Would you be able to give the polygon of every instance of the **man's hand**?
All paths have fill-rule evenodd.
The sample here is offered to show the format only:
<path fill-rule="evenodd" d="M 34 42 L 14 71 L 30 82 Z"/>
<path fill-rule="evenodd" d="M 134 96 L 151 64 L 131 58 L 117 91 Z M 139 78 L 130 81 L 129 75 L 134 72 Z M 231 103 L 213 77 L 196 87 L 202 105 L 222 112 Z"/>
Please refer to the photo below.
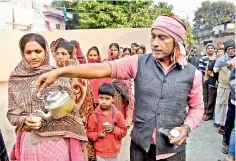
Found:
<path fill-rule="evenodd" d="M 104 138 L 106 136 L 106 132 L 104 130 L 102 131 L 99 133 L 98 133 L 97 137 L 100 138 Z"/>
<path fill-rule="evenodd" d="M 110 124 L 106 126 L 105 131 L 107 133 L 109 133 L 113 131 L 114 127 L 114 126 Z"/>
<path fill-rule="evenodd" d="M 233 65 L 231 64 L 227 66 L 228 70 L 230 70 L 230 72 L 233 67 Z"/>
<path fill-rule="evenodd" d="M 174 145 L 179 146 L 186 142 L 187 136 L 188 135 L 187 128 L 185 127 L 178 127 L 174 128 L 174 129 L 180 132 L 180 136 L 176 138 L 175 138 L 170 135 L 169 134 L 170 143 Z"/>
<path fill-rule="evenodd" d="M 37 92 L 41 90 L 41 89 L 45 89 L 48 86 L 54 83 L 59 77 L 59 75 L 58 70 L 53 70 L 47 73 L 42 74 L 38 79 L 36 82 L 36 90 Z"/>
<path fill-rule="evenodd" d="M 214 76 L 214 75 L 213 71 L 209 71 L 208 69 L 207 74 L 208 75 L 212 77 Z"/>

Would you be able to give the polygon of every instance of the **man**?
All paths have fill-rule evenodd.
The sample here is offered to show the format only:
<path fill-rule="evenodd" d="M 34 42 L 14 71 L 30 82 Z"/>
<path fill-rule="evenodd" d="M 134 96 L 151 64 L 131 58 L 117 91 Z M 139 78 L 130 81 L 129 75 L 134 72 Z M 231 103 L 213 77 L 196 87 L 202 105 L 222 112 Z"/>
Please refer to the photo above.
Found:
<path fill-rule="evenodd" d="M 43 89 L 54 82 L 60 77 L 65 76 L 69 77 L 94 78 L 110 77 L 118 79 L 124 79 L 133 78 L 135 86 L 135 94 L 134 125 L 131 136 L 130 157 L 130 161 L 153 161 L 157 160 L 166 161 L 186 161 L 185 146 L 185 142 L 190 131 L 197 127 L 203 114 L 202 81 L 201 73 L 193 66 L 186 61 L 186 53 L 182 44 L 186 36 L 186 29 L 182 22 L 176 18 L 167 15 L 163 15 L 158 17 L 152 26 L 151 35 L 151 42 L 152 54 L 138 55 L 123 58 L 118 60 L 96 64 L 90 64 L 80 65 L 76 67 L 69 67 L 57 69 L 51 72 L 42 75 L 37 82 L 37 90 Z M 176 138 L 170 136 L 166 136 L 158 131 L 162 127 L 169 130 L 175 129 L 179 131 L 180 135 Z M 187 106 L 189 107 L 188 112 L 185 111 Z"/>
<path fill-rule="evenodd" d="M 231 124 L 235 127 L 232 130 L 230 137 L 229 147 L 228 151 L 228 155 L 225 161 L 235 161 L 236 154 L 234 153 L 236 152 L 235 149 L 235 137 L 236 137 L 235 135 L 236 131 L 235 133 L 236 123 L 234 118 L 234 124 Z M 232 107 L 230 107 L 235 109 L 236 102 L 235 99 L 235 94 L 236 90 L 235 89 L 236 85 L 236 81 L 235 77 L 236 75 L 236 71 L 235 64 L 234 66 L 231 70 L 230 79 L 231 97 Z"/>
<path fill-rule="evenodd" d="M 218 132 L 221 134 L 224 134 L 224 129 L 226 118 L 227 113 L 228 109 L 228 102 L 230 91 L 229 75 L 230 71 L 228 68 L 229 64 L 228 66 L 227 61 L 232 59 L 233 58 L 230 52 L 228 54 L 227 51 L 224 55 L 224 51 L 225 52 L 223 48 L 218 48 L 217 51 L 217 57 L 220 57 L 216 60 L 216 64 L 214 67 L 214 71 L 215 73 L 219 73 L 218 81 L 219 83 L 217 89 L 217 94 L 215 110 L 215 122 L 214 126 L 217 127 L 221 126 L 220 127 Z M 225 42 L 227 48 L 234 43 L 233 39 L 231 42 L 230 40 Z M 223 46 L 225 45 L 220 45 Z"/>
<path fill-rule="evenodd" d="M 200 52 L 198 50 L 199 48 L 196 44 L 194 47 L 193 45 L 192 51 L 189 56 L 188 58 L 188 62 L 190 63 L 198 69 L 199 69 L 199 60 L 202 56 Z"/>
<path fill-rule="evenodd" d="M 209 96 L 208 89 L 209 85 L 208 83 L 208 79 L 207 75 L 205 78 L 205 73 L 207 66 L 209 62 L 209 60 L 211 61 L 215 59 L 215 53 L 214 55 L 215 48 L 214 44 L 210 43 L 208 43 L 206 47 L 206 51 L 207 53 L 200 58 L 199 61 L 199 71 L 201 71 L 204 79 L 203 84 L 203 93 L 204 105 L 205 109 L 207 108 L 208 104 Z"/>
<path fill-rule="evenodd" d="M 206 68 L 209 60 L 209 58 L 213 58 L 215 55 L 214 53 L 215 49 L 215 45 L 212 43 L 208 43 L 206 46 L 206 54 L 202 56 L 199 60 L 199 66 L 198 68 L 202 73 L 204 77 L 205 75 Z"/>
<path fill-rule="evenodd" d="M 235 82 L 235 77 L 230 77 L 230 85 L 231 92 L 230 90 L 230 95 L 228 103 L 228 108 L 225 125 L 223 138 L 223 142 L 224 146 L 223 145 L 222 152 L 224 153 L 228 153 L 228 148 L 230 137 L 231 132 L 234 126 L 235 114 L 235 91 L 233 87 L 232 83 Z M 218 59 L 214 67 L 215 72 L 216 71 L 221 71 L 219 70 L 226 67 L 228 70 L 228 72 L 231 72 L 231 75 L 234 75 L 235 71 L 235 67 L 234 70 L 232 69 L 235 64 L 235 54 L 236 56 L 235 47 L 235 41 L 233 40 L 229 40 L 224 43 L 225 51 L 225 55 L 224 55 Z"/>

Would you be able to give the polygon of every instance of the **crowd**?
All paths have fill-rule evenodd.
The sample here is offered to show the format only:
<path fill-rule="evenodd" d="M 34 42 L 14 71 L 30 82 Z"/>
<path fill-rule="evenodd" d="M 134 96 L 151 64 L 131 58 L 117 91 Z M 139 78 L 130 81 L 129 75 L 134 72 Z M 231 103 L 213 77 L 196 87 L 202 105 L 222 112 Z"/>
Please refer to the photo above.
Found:
<path fill-rule="evenodd" d="M 235 69 L 235 40 L 228 40 L 221 45 L 217 46 L 209 42 L 206 46 L 206 54 L 199 53 L 198 46 L 194 46 L 191 53 L 188 58 L 188 62 L 192 64 L 202 72 L 203 78 L 203 92 L 205 112 L 203 116 L 203 120 L 206 121 L 210 120 L 214 117 L 214 127 L 219 128 L 218 132 L 224 136 L 222 142 L 223 146 L 221 150 L 223 153 L 228 154 L 231 159 L 235 157 L 235 131 L 234 127 L 235 115 Z"/>
<path fill-rule="evenodd" d="M 84 56 L 79 43 L 75 40 L 70 41 L 60 37 L 49 45 L 43 36 L 35 33 L 26 34 L 20 39 L 19 44 L 22 60 L 11 73 L 8 84 L 8 90 L 9 100 L 7 116 L 10 123 L 16 127 L 16 142 L 10 154 L 10 160 L 33 161 L 97 161 L 120 161 L 121 140 L 127 135 L 127 129 L 133 124 L 134 126 L 131 135 L 130 157 L 131 161 L 186 161 L 185 151 L 187 138 L 192 130 L 198 126 L 201 119 L 208 121 L 214 117 L 215 121 L 214 126 L 219 128 L 219 133 L 223 135 L 223 145 L 222 152 L 228 154 L 226 161 L 233 161 L 235 157 L 235 131 L 234 127 L 235 113 L 235 42 L 231 40 L 227 41 L 217 49 L 214 44 L 206 44 L 206 54 L 199 53 L 197 45 L 193 47 L 192 51 L 186 60 L 186 51 L 183 44 L 186 34 L 186 27 L 179 19 L 166 15 L 162 15 L 153 23 L 151 33 L 151 43 L 152 53 L 147 55 L 145 46 L 132 43 L 130 47 L 122 48 L 116 42 L 109 45 L 107 58 L 102 60 L 101 54 L 96 46 L 92 46 Z M 52 91 L 61 90 L 68 92 L 74 102 L 72 111 L 64 117 L 59 119 L 50 118 L 49 120 L 42 119 L 38 120 L 39 115 L 35 110 L 44 110 L 45 103 L 44 99 L 38 99 L 38 91 L 45 99 Z M 8 157 L 1 134 L 0 142 L 1 146 L 1 159 L 7 161 Z M 160 127 L 168 130 L 166 134 L 160 131 Z"/>

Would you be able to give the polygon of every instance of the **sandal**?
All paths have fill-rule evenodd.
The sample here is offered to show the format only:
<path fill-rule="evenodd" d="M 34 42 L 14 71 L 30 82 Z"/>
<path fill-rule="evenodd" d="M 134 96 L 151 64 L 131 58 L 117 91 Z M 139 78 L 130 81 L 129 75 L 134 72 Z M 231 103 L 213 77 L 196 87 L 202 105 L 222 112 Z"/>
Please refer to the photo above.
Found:
<path fill-rule="evenodd" d="M 214 127 L 218 128 L 220 125 L 215 123 L 214 122 Z"/>
<path fill-rule="evenodd" d="M 223 146 L 221 150 L 224 154 L 228 154 L 229 146 L 227 145 L 225 146 Z"/>
<path fill-rule="evenodd" d="M 206 121 L 211 120 L 209 119 L 211 118 L 206 115 L 204 115 L 202 119 L 202 120 Z"/>

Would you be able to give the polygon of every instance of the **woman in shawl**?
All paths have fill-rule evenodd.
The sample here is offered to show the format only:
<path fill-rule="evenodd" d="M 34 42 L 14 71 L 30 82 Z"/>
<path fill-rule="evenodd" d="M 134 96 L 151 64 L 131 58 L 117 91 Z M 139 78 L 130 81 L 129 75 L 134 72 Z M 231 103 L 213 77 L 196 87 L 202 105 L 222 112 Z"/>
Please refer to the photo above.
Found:
<path fill-rule="evenodd" d="M 132 43 L 131 45 L 132 55 L 136 55 L 137 53 L 137 48 L 140 46 L 136 43 Z"/>
<path fill-rule="evenodd" d="M 88 63 L 101 63 L 102 62 L 101 59 L 100 53 L 98 48 L 95 46 L 94 46 L 90 48 L 87 53 L 87 57 Z"/>
<path fill-rule="evenodd" d="M 76 40 L 72 40 L 71 42 L 70 40 L 70 44 L 71 44 L 75 47 L 76 51 L 76 55 L 77 59 L 78 60 L 80 64 L 85 64 L 86 62 L 85 56 L 84 56 L 80 47 L 79 41 L 78 43 Z"/>
<path fill-rule="evenodd" d="M 98 103 L 98 91 L 101 85 L 105 83 L 110 83 L 110 84 L 112 83 L 112 79 L 110 78 L 104 78 L 100 79 L 90 79 L 89 81 L 93 91 L 94 101 L 94 107 L 97 107 Z M 101 59 L 100 53 L 97 47 L 95 46 L 94 46 L 90 48 L 87 53 L 87 57 L 88 63 L 100 63 L 102 62 Z"/>
<path fill-rule="evenodd" d="M 0 160 L 3 161 L 8 161 L 9 160 L 8 157 L 7 150 L 5 146 L 5 145 L 1 131 L 0 129 Z"/>
<path fill-rule="evenodd" d="M 73 95 L 76 106 L 80 113 L 85 126 L 87 123 L 88 117 L 93 110 L 94 110 L 93 105 L 93 97 L 92 90 L 89 83 L 86 79 L 76 78 L 72 78 L 71 81 L 73 91 Z M 56 63 L 58 67 L 62 67 L 71 65 L 75 65 L 80 64 L 78 60 L 76 60 L 75 51 L 73 45 L 72 45 L 68 42 L 62 42 L 57 45 L 55 52 Z"/>
<path fill-rule="evenodd" d="M 57 40 L 52 42 L 50 45 L 50 50 L 53 57 L 55 60 L 55 49 L 57 45 L 61 42 L 67 41 L 63 38 L 58 38 Z"/>
<path fill-rule="evenodd" d="M 146 47 L 142 45 L 140 45 L 137 49 L 137 51 L 136 51 L 138 55 L 142 55 L 146 54 Z"/>
<path fill-rule="evenodd" d="M 129 127 L 131 125 L 133 118 L 133 111 L 134 107 L 133 106 L 132 87 L 132 81 L 130 80 L 113 80 L 112 82 L 113 85 L 116 89 L 115 100 L 115 104 L 118 109 L 122 112 L 126 120 L 126 125 Z M 119 49 L 119 45 L 117 43 L 113 43 L 109 45 L 108 61 L 116 60 L 114 59 L 119 59 L 120 57 L 119 53 L 120 53 Z"/>
<path fill-rule="evenodd" d="M 36 81 L 41 74 L 54 70 L 49 64 L 49 54 L 46 40 L 39 34 L 30 33 L 23 36 L 19 43 L 22 57 L 22 61 L 18 64 L 11 74 L 9 80 L 8 86 L 9 102 L 7 116 L 11 124 L 16 127 L 17 135 L 16 144 L 11 156 L 11 160 L 32 161 L 53 161 L 57 160 L 70 161 L 87 161 L 86 146 L 87 140 L 86 131 L 79 113 L 74 106 L 73 112 L 62 118 L 58 119 L 51 118 L 48 122 L 40 118 L 35 111 L 38 110 L 44 110 L 45 101 L 38 97 L 36 90 Z M 66 91 L 71 95 L 72 91 L 69 83 L 66 79 L 62 78 L 46 89 L 41 91 L 42 96 L 47 97 L 49 92 L 59 90 L 61 89 Z"/>
<path fill-rule="evenodd" d="M 131 56 L 131 48 L 124 48 L 123 51 L 123 57 L 127 56 Z"/>
<path fill-rule="evenodd" d="M 78 78 L 74 78 L 70 80 L 72 85 L 73 91 L 73 95 L 76 106 L 79 111 L 85 126 L 87 125 L 87 121 L 89 116 L 94 109 L 93 101 L 93 93 L 89 83 L 90 82 L 85 79 Z M 77 59 L 73 45 L 68 42 L 64 41 L 64 42 L 59 43 L 56 48 L 55 57 L 56 63 L 58 67 L 62 67 L 71 65 L 75 65 L 80 64 L 78 60 Z M 87 145 L 88 157 L 89 161 L 94 161 L 96 158 L 95 151 L 93 147 L 93 144 L 89 144 Z"/>

